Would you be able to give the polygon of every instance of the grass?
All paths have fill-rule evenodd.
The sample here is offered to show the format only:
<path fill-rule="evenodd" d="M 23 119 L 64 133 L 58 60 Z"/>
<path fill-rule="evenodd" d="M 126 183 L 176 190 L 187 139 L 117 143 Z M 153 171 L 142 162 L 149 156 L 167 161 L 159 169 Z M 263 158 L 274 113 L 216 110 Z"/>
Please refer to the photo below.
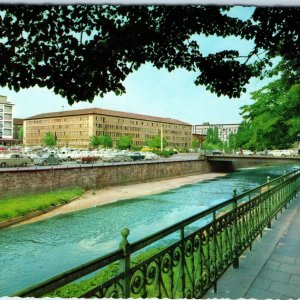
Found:
<path fill-rule="evenodd" d="M 85 189 L 79 188 L 70 188 L 68 189 L 63 189 L 44 193 L 30 194 L 5 198 L 0 200 L 0 221 L 3 221 L 18 217 L 23 216 L 36 211 L 44 211 L 48 209 L 53 206 L 70 202 L 74 197 L 82 195 Z"/>

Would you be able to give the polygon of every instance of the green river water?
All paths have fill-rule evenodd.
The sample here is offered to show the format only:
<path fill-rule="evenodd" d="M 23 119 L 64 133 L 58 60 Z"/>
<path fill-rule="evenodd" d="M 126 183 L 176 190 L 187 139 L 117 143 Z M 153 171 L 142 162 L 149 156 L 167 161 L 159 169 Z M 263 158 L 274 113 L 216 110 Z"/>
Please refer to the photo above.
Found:
<path fill-rule="evenodd" d="M 186 218 L 216 204 L 231 198 L 233 189 L 237 188 L 239 194 L 266 182 L 267 175 L 273 178 L 300 167 L 299 165 L 287 164 L 244 169 L 238 170 L 226 176 L 185 186 L 159 194 L 131 199 L 58 216 L 34 223 L 2 229 L 0 235 L 1 254 L 0 259 L 0 296 L 11 295 L 23 289 L 31 286 L 51 277 L 117 249 L 120 241 L 120 230 L 127 226 L 130 230 L 129 242 L 135 241 Z"/>

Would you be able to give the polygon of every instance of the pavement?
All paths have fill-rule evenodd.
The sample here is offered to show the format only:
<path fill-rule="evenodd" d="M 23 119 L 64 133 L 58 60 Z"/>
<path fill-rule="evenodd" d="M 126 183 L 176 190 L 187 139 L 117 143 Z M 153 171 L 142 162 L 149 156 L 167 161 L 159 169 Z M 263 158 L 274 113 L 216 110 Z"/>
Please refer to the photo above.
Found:
<path fill-rule="evenodd" d="M 224 298 L 237 299 L 244 298 L 267 299 L 300 299 L 300 193 L 289 204 L 287 209 L 283 209 L 282 214 L 279 214 L 277 220 L 273 220 L 271 229 L 264 229 L 262 238 L 258 237 L 252 245 L 252 251 L 246 250 L 240 258 L 240 267 L 237 269 L 229 268 L 218 281 L 216 294 L 212 288 L 203 296 L 203 299 L 212 298 Z"/>

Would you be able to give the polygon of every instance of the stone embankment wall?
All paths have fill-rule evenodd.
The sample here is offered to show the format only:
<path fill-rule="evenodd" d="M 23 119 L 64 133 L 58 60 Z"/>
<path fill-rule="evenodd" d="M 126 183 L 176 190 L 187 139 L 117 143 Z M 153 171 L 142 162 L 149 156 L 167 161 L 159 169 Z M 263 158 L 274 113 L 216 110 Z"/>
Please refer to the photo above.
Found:
<path fill-rule="evenodd" d="M 16 195 L 54 190 L 67 187 L 81 187 L 89 189 L 118 185 L 123 185 L 133 183 L 143 182 L 165 178 L 179 177 L 188 175 L 210 173 L 208 172 L 224 171 L 227 167 L 227 163 L 221 168 L 217 168 L 212 164 L 204 160 L 193 160 L 191 161 L 181 161 L 159 162 L 142 163 L 123 165 L 100 166 L 96 167 L 90 166 L 66 168 L 33 169 L 11 170 L 0 173 L 0 198 L 10 195 Z"/>

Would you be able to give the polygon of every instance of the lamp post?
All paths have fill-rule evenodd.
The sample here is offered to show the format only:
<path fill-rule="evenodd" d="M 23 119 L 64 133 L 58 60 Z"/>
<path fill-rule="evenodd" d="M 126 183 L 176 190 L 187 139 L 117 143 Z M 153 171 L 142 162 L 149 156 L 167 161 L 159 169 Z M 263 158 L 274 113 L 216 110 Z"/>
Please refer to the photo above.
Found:
<path fill-rule="evenodd" d="M 161 125 L 161 148 L 160 146 L 161 149 L 159 150 L 163 151 L 163 128 Z"/>

